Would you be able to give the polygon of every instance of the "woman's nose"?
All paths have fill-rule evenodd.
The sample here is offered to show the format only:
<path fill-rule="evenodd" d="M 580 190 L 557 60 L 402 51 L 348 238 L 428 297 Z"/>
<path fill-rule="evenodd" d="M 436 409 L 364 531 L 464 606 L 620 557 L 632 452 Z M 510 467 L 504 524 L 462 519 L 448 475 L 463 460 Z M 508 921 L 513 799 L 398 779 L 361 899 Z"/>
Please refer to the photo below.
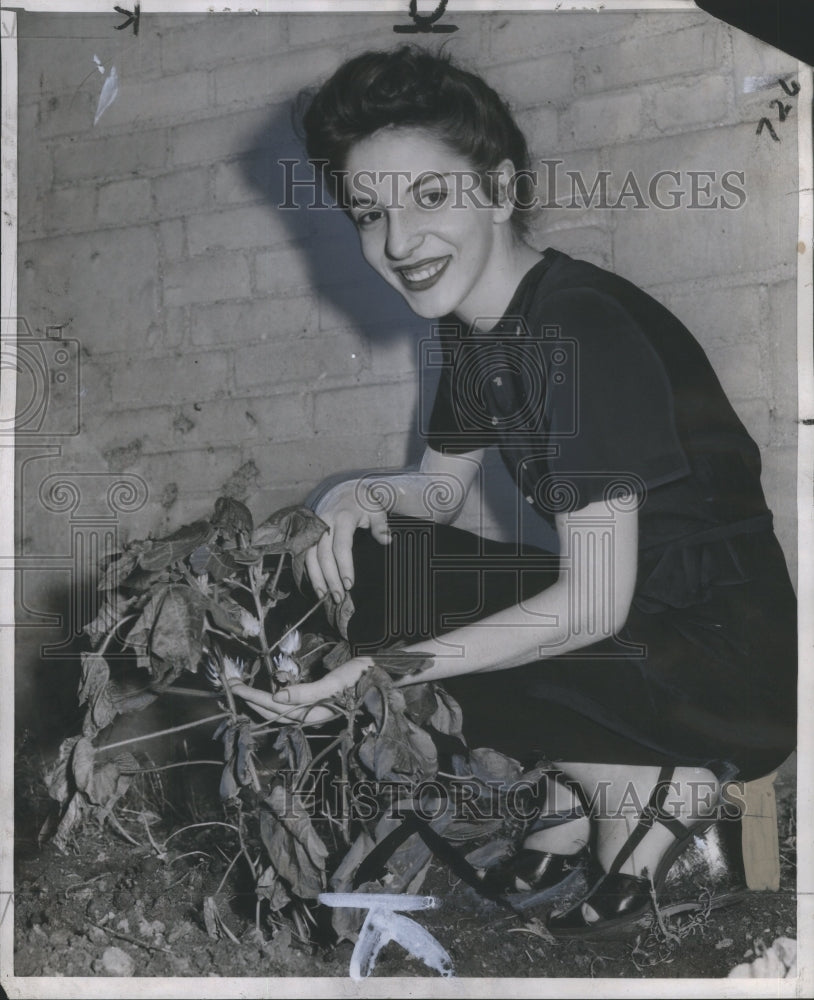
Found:
<path fill-rule="evenodd" d="M 385 249 L 387 257 L 392 260 L 401 260 L 409 257 L 412 252 L 419 247 L 423 239 L 423 235 L 415 224 L 409 217 L 409 212 L 403 208 L 395 208 L 388 213 L 387 224 L 387 235 Z"/>

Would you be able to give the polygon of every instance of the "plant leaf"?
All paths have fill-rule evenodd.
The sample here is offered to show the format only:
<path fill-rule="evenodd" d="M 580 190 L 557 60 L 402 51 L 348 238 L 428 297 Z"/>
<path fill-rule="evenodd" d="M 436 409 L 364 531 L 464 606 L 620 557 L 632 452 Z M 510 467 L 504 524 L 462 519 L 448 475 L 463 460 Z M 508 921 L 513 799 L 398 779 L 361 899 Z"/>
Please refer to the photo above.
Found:
<path fill-rule="evenodd" d="M 151 654 L 161 661 L 162 676 L 154 678 L 160 683 L 169 684 L 184 671 L 196 672 L 203 652 L 203 636 L 205 621 L 205 598 L 197 589 L 181 585 L 174 585 L 166 589 L 152 629 L 149 646 Z"/>
<path fill-rule="evenodd" d="M 113 679 L 108 683 L 107 690 L 116 712 L 120 714 L 127 714 L 143 710 L 157 700 L 158 695 L 154 692 L 141 689 L 129 690 L 119 681 Z"/>
<path fill-rule="evenodd" d="M 433 657 L 422 653 L 398 649 L 376 651 L 372 656 L 374 663 L 382 669 L 390 676 L 396 678 L 409 675 L 415 675 L 433 664 Z"/>
<path fill-rule="evenodd" d="M 255 739 L 251 727 L 251 722 L 248 718 L 242 717 L 231 723 L 227 720 L 221 723 L 213 735 L 213 739 L 223 739 L 225 766 L 222 774 L 220 786 L 220 797 L 225 801 L 237 796 L 241 787 L 249 784 L 252 780 L 250 761 L 255 748 Z"/>
<path fill-rule="evenodd" d="M 258 897 L 268 900 L 270 908 L 273 912 L 279 911 L 290 902 L 291 898 L 274 867 L 270 864 L 261 874 L 257 882 L 255 891 Z"/>
<path fill-rule="evenodd" d="M 365 674 L 356 689 L 363 689 L 362 702 L 375 721 L 375 731 L 368 731 L 358 746 L 357 753 L 360 762 L 379 780 L 410 780 L 416 782 L 434 777 L 438 769 L 437 751 L 431 736 L 407 717 L 404 696 L 381 670 L 375 667 Z"/>
<path fill-rule="evenodd" d="M 272 865 L 286 881 L 294 893 L 304 899 L 316 898 L 324 888 L 326 859 L 329 851 L 314 829 L 309 815 L 300 799 L 281 785 L 276 785 L 262 804 L 260 819 L 261 835 Z"/>
<path fill-rule="evenodd" d="M 522 766 L 518 761 L 492 748 L 485 747 L 474 749 L 470 752 L 469 759 L 470 766 L 473 774 L 485 781 L 500 781 L 510 784 L 517 782 L 522 774 Z"/>
<path fill-rule="evenodd" d="M 206 567 L 206 571 L 214 581 L 219 581 L 223 580 L 231 576 L 237 571 L 239 567 L 231 552 L 212 548 L 210 554 Z"/>
<path fill-rule="evenodd" d="M 54 844 L 60 851 L 65 851 L 69 838 L 75 827 L 82 824 L 83 814 L 87 807 L 87 799 L 79 792 L 75 792 L 71 798 L 67 808 L 61 819 L 54 837 Z"/>
<path fill-rule="evenodd" d="M 274 745 L 274 749 L 278 750 L 289 768 L 294 771 L 297 778 L 307 768 L 313 758 L 310 745 L 301 727 L 293 726 L 285 726 L 280 731 Z"/>
<path fill-rule="evenodd" d="M 463 743 L 463 712 L 457 701 L 444 689 L 442 685 L 434 684 L 433 689 L 436 698 L 437 708 L 428 720 L 428 724 L 438 732 L 459 738 Z"/>
<path fill-rule="evenodd" d="M 43 779 L 47 788 L 49 795 L 64 806 L 68 801 L 74 785 L 70 768 L 70 761 L 75 746 L 79 740 L 79 736 L 65 738 L 60 745 L 57 757 L 52 764 L 43 770 Z"/>
<path fill-rule="evenodd" d="M 122 584 L 136 566 L 138 561 L 138 553 L 133 551 L 126 551 L 112 559 L 107 566 L 97 586 L 100 591 L 114 590 Z"/>
<path fill-rule="evenodd" d="M 142 609 L 139 617 L 129 630 L 124 640 L 126 645 L 130 646 L 137 655 L 146 657 L 150 646 L 153 628 L 166 593 L 166 587 L 150 595 Z"/>
<path fill-rule="evenodd" d="M 228 928 L 219 911 L 216 899 L 211 897 L 205 897 L 203 907 L 204 921 L 207 933 L 209 937 L 215 940 L 219 940 L 223 937 L 226 937 L 234 943 L 239 943 L 237 938 L 232 931 Z"/>
<path fill-rule="evenodd" d="M 219 788 L 219 794 L 222 801 L 227 802 L 237 797 L 240 791 L 240 787 L 235 779 L 233 766 L 231 760 L 225 766 L 222 772 Z"/>
<path fill-rule="evenodd" d="M 346 591 L 341 602 L 337 605 L 331 600 L 325 601 L 323 605 L 330 625 L 335 628 L 343 639 L 348 640 L 347 626 L 355 610 L 350 592 Z"/>
<path fill-rule="evenodd" d="M 293 555 L 291 565 L 293 578 L 298 591 L 302 592 L 302 581 L 304 576 L 306 549 Z"/>
<path fill-rule="evenodd" d="M 208 521 L 196 521 L 179 529 L 165 538 L 147 541 L 137 560 L 142 569 L 153 572 L 166 568 L 172 563 L 189 555 L 208 540 L 213 530 Z"/>
<path fill-rule="evenodd" d="M 189 554 L 188 562 L 191 569 L 194 574 L 199 575 L 208 572 L 209 563 L 214 553 L 208 544 L 201 544 Z"/>
<path fill-rule="evenodd" d="M 233 497 L 223 496 L 216 500 L 213 515 L 211 519 L 212 526 L 226 532 L 237 534 L 242 532 L 248 535 L 253 532 L 253 517 L 247 506 Z"/>
<path fill-rule="evenodd" d="M 309 508 L 302 506 L 290 506 L 279 510 L 273 514 L 254 530 L 252 537 L 252 546 L 263 549 L 268 554 L 290 553 L 293 557 L 302 553 L 314 545 L 329 527 Z"/>
<path fill-rule="evenodd" d="M 235 769 L 236 778 L 241 785 L 247 785 L 252 781 L 251 767 L 251 759 L 256 746 L 255 738 L 252 732 L 250 720 L 240 719 L 237 727 Z"/>
<path fill-rule="evenodd" d="M 323 658 L 322 665 L 326 670 L 331 671 L 335 669 L 343 663 L 352 658 L 352 652 L 349 643 L 343 639 L 336 643 L 327 655 Z"/>
<path fill-rule="evenodd" d="M 244 633 L 244 629 L 240 619 L 245 610 L 239 602 L 225 594 L 220 594 L 217 599 L 206 599 L 205 606 L 215 626 L 220 629 L 229 631 L 241 637 Z"/>
<path fill-rule="evenodd" d="M 109 667 L 103 656 L 97 653 L 81 653 L 82 673 L 78 696 L 79 704 L 89 703 L 83 723 L 83 735 L 92 737 L 112 723 L 118 712 L 111 698 L 109 687 Z"/>
<path fill-rule="evenodd" d="M 111 632 L 128 610 L 136 601 L 135 596 L 125 600 L 118 592 L 114 592 L 108 594 L 100 607 L 96 617 L 83 627 L 83 631 L 87 634 L 94 645 L 98 644 L 107 634 Z"/>
<path fill-rule="evenodd" d="M 426 725 L 438 708 L 438 700 L 435 695 L 432 685 L 428 683 L 408 685 L 401 690 L 405 701 L 405 710 L 412 720 L 421 726 Z"/>
<path fill-rule="evenodd" d="M 109 668 L 104 656 L 98 653 L 86 653 L 81 653 L 81 662 L 82 666 L 81 677 L 78 693 L 78 701 L 80 706 L 92 699 L 100 689 L 105 687 L 109 680 Z"/>
<path fill-rule="evenodd" d="M 95 760 L 96 750 L 88 737 L 81 737 L 74 747 L 71 763 L 74 780 L 79 791 L 83 792 L 89 801 L 101 809 L 96 810 L 98 819 L 103 819 L 110 811 L 118 800 L 127 790 L 132 777 L 122 771 L 138 771 L 138 763 L 131 754 L 125 753 L 99 763 Z"/>

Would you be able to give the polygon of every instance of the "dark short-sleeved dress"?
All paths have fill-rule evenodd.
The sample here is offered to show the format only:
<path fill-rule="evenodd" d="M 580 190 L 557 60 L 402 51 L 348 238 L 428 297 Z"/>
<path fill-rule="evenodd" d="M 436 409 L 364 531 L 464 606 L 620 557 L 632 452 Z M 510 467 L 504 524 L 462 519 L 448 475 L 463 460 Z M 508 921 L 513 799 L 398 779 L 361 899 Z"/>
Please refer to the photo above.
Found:
<path fill-rule="evenodd" d="M 519 517 L 525 504 L 553 524 L 555 515 L 604 499 L 610 511 L 632 493 L 639 508 L 639 556 L 635 593 L 625 626 L 616 634 L 577 651 L 508 670 L 456 677 L 443 682 L 464 707 L 465 733 L 472 745 L 489 745 L 521 758 L 661 765 L 667 763 L 704 766 L 748 780 L 777 768 L 796 743 L 796 601 L 761 488 L 759 451 L 729 403 L 700 345 L 669 311 L 628 281 L 552 249 L 521 280 L 503 318 L 486 333 L 467 329 L 453 317 L 442 319 L 435 362 L 443 367 L 426 438 L 432 449 L 459 454 L 494 445 L 519 487 Z M 568 552 L 552 557 L 527 545 L 487 542 L 453 528 L 394 522 L 397 548 L 386 559 L 413 567 L 412 621 L 404 621 L 404 601 L 381 576 L 382 547 L 360 532 L 355 541 L 357 614 L 351 621 L 351 637 L 360 649 L 379 640 L 440 635 L 546 588 L 567 565 Z M 596 523 L 597 545 L 613 545 L 612 518 Z M 401 627 L 382 626 L 398 605 Z"/>

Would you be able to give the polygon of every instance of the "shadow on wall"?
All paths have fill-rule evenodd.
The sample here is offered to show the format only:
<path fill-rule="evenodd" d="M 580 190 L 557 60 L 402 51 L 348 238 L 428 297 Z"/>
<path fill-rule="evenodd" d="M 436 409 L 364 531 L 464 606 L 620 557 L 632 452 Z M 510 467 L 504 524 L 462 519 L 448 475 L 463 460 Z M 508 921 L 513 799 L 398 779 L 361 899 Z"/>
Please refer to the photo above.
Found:
<path fill-rule="evenodd" d="M 343 213 L 323 191 L 315 171 L 307 162 L 303 142 L 296 133 L 293 105 L 287 104 L 275 107 L 266 126 L 250 140 L 250 150 L 242 164 L 246 178 L 278 214 L 288 232 L 293 252 L 301 254 L 309 269 L 312 287 L 331 312 L 342 317 L 342 325 L 362 331 L 374 346 L 385 347 L 407 337 L 415 341 L 427 333 L 426 321 L 417 318 L 398 295 L 364 262 L 355 230 Z M 408 461 L 416 461 L 424 448 L 418 433 L 418 413 L 409 426 L 416 428 L 410 442 Z"/>

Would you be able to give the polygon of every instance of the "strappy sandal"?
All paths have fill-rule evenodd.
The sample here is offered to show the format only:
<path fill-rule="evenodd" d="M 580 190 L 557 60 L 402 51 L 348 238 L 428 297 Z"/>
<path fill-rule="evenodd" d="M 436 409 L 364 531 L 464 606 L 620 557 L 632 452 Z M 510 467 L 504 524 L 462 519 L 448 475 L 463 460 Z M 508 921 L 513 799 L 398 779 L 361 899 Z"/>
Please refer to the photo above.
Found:
<path fill-rule="evenodd" d="M 571 854 L 562 854 L 521 847 L 510 856 L 487 870 L 482 881 L 491 892 L 503 894 L 534 892 L 536 900 L 544 898 L 546 891 L 563 888 L 577 873 L 585 868 L 589 856 L 587 844 Z M 547 813 L 539 815 L 523 832 L 523 839 L 534 833 L 565 825 L 588 817 L 587 806 L 578 785 L 569 789 L 581 799 L 566 813 Z M 556 781 L 565 776 L 557 769 L 549 769 L 544 776 L 547 781 Z M 541 804 L 545 805 L 545 796 Z"/>
<path fill-rule="evenodd" d="M 601 937 L 642 920 L 650 911 L 664 885 L 668 873 L 679 855 L 693 843 L 694 839 L 715 823 L 715 817 L 704 818 L 686 826 L 675 817 L 664 812 L 663 805 L 669 789 L 673 768 L 661 768 L 658 779 L 648 802 L 628 840 L 617 855 L 607 873 L 603 874 L 587 895 L 568 910 L 548 917 L 547 929 L 554 937 Z M 662 823 L 676 839 L 660 860 L 652 879 L 646 875 L 636 876 L 622 873 L 620 869 L 656 822 Z M 585 913 L 586 905 L 597 914 L 597 919 L 587 919 Z"/>

